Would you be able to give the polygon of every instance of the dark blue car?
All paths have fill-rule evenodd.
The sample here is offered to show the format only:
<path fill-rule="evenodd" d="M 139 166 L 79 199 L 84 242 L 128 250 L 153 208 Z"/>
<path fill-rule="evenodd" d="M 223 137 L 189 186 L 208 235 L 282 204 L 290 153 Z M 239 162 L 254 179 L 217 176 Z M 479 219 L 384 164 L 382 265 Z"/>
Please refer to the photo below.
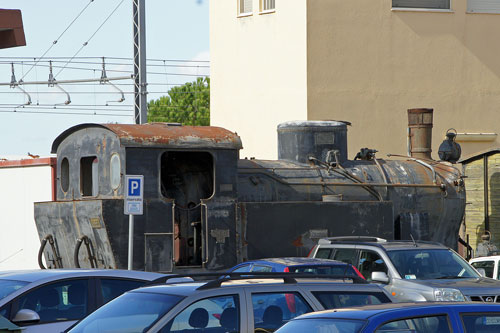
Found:
<path fill-rule="evenodd" d="M 310 333 L 331 332 L 354 333 L 404 333 L 455 333 L 459 332 L 474 333 L 487 333 L 500 332 L 500 304 L 489 303 L 457 302 L 439 302 L 433 303 L 419 302 L 417 303 L 405 303 L 373 305 L 353 308 L 323 311 L 302 315 L 288 322 L 276 332 L 283 333 L 297 333 L 306 332 Z"/>
<path fill-rule="evenodd" d="M 339 261 L 327 259 L 298 257 L 289 257 L 287 258 L 270 258 L 248 261 L 237 265 L 231 268 L 228 272 L 242 273 L 247 272 L 282 272 L 301 273 L 322 274 L 342 276 L 356 276 L 365 279 L 358 270 L 352 265 Z"/>

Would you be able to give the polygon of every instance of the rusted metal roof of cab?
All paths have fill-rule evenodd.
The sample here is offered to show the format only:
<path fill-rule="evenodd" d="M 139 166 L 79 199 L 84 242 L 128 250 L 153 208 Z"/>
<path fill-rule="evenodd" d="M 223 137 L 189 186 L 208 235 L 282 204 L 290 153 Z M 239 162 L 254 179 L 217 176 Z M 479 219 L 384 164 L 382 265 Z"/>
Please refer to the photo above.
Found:
<path fill-rule="evenodd" d="M 59 145 L 64 140 L 70 135 L 78 131 L 90 128 L 106 128 L 118 136 L 122 145 L 128 147 L 157 147 L 180 148 L 198 148 L 221 149 L 242 149 L 241 139 L 237 134 L 220 127 L 204 126 L 183 126 L 178 124 L 160 123 L 136 124 L 97 124 L 87 123 L 74 126 L 66 130 L 55 139 L 52 146 L 52 153 L 56 153 Z"/>

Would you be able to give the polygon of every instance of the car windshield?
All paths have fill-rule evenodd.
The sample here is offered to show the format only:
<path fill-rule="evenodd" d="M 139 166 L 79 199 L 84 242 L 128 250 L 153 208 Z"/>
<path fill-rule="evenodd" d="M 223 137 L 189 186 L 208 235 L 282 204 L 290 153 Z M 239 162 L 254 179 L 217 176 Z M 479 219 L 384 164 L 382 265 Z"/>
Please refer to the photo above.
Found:
<path fill-rule="evenodd" d="M 461 257 L 453 251 L 446 249 L 417 249 L 413 250 L 398 250 L 388 251 L 389 257 L 402 278 L 407 279 L 448 279 L 471 278 L 476 278 L 480 277 L 478 273 Z"/>
<path fill-rule="evenodd" d="M 24 281 L 8 280 L 0 280 L 0 299 L 2 299 L 19 289 L 28 284 L 29 283 Z"/>
<path fill-rule="evenodd" d="M 182 299 L 183 297 L 179 296 L 138 292 L 130 292 L 119 297 L 100 308 L 88 316 L 71 329 L 69 333 L 104 333 L 119 332 L 123 333 L 132 332 L 141 332 L 145 331 L 150 327 Z"/>
<path fill-rule="evenodd" d="M 312 265 L 310 266 L 295 266 L 289 267 L 289 272 L 299 273 L 323 274 L 345 276 L 343 275 L 353 276 L 357 276 L 351 265 L 337 265 L 331 266 L 323 265 L 325 266 L 319 265 Z"/>
<path fill-rule="evenodd" d="M 295 320 L 291 321 L 276 331 L 276 333 L 294 333 L 298 332 L 319 333 L 336 333 L 340 332 L 345 333 L 358 333 L 365 323 L 365 321 L 359 320 L 337 319 L 308 319 L 306 320 Z"/>

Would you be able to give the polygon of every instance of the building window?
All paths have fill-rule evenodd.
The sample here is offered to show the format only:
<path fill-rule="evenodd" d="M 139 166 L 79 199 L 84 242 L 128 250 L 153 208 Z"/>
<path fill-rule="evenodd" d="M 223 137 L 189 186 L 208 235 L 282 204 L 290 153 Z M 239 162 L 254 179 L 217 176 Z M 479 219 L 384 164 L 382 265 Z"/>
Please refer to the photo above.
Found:
<path fill-rule="evenodd" d="M 270 11 L 274 11 L 275 9 L 275 0 L 261 0 L 261 7 L 260 5 L 261 12 Z"/>
<path fill-rule="evenodd" d="M 467 1 L 468 5 L 468 9 L 467 7 L 468 12 L 475 13 L 500 13 L 500 2 L 498 1 L 486 0 L 469 0 Z"/>
<path fill-rule="evenodd" d="M 410 8 L 431 9 L 450 9 L 450 0 L 392 0 L 392 8 Z"/>
<path fill-rule="evenodd" d="M 238 2 L 238 14 L 241 15 L 245 15 L 252 14 L 253 9 L 252 6 L 252 1 L 254 0 L 237 0 Z"/>

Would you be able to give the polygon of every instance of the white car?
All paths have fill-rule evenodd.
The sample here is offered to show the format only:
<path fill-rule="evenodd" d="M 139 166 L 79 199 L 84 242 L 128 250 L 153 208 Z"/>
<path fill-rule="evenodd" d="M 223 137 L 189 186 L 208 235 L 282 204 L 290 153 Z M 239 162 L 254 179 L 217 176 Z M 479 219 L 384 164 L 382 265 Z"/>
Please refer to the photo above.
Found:
<path fill-rule="evenodd" d="M 15 271 L 6 271 L 0 272 L 0 315 L 6 318 L 16 325 L 23 327 L 23 333 L 61 332 L 99 307 L 125 292 L 140 287 L 146 283 L 165 275 L 156 273 L 135 271 L 103 269 L 49 269 L 45 270 Z"/>
<path fill-rule="evenodd" d="M 482 273 L 484 272 L 483 276 L 495 279 L 500 280 L 500 273 L 499 266 L 500 256 L 487 256 L 485 257 L 479 257 L 470 259 L 469 263 L 475 268 Z"/>

